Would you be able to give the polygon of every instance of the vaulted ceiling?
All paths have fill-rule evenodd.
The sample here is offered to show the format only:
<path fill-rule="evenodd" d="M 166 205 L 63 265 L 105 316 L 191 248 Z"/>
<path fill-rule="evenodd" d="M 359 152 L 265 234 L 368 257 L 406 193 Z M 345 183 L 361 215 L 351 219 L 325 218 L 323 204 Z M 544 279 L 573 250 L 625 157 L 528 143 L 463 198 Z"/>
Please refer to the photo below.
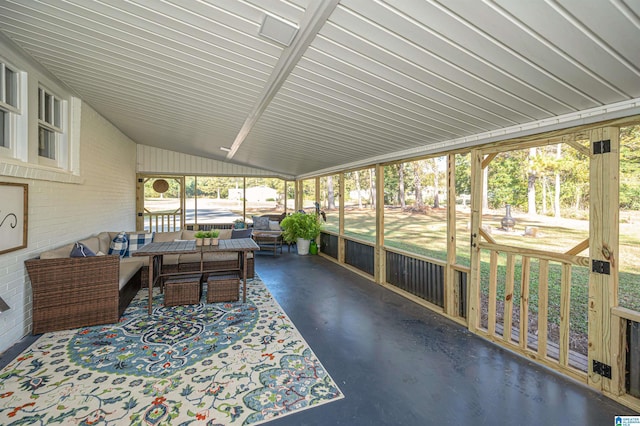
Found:
<path fill-rule="evenodd" d="M 52 0 L 0 0 L 0 30 L 136 143 L 271 170 L 283 175 L 300 176 L 347 166 L 475 143 L 524 130 L 615 111 L 620 115 L 638 113 L 640 93 L 640 1 L 634 0 L 247 0 Z M 288 48 L 261 36 L 259 30 L 266 13 L 300 27 Z"/>

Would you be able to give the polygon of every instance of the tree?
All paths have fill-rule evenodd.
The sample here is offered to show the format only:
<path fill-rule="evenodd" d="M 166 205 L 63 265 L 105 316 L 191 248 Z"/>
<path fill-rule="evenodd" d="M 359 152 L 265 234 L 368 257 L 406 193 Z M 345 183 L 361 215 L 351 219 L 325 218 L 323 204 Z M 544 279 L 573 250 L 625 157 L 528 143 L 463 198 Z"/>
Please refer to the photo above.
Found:
<path fill-rule="evenodd" d="M 489 165 L 488 176 L 488 203 L 490 208 L 498 209 L 503 208 L 507 204 L 525 210 L 527 203 L 527 185 L 528 174 L 526 168 L 521 165 L 526 164 L 528 154 L 525 150 L 505 152 L 497 155 Z"/>
<path fill-rule="evenodd" d="M 333 180 L 332 176 L 328 176 L 327 179 L 327 209 L 330 210 L 335 210 L 335 198 L 334 191 Z"/>
<path fill-rule="evenodd" d="M 373 168 L 369 168 L 369 203 L 371 207 L 375 209 L 375 203 L 376 195 L 374 179 L 374 172 Z"/>
<path fill-rule="evenodd" d="M 428 162 L 431 167 L 431 170 L 433 174 L 433 187 L 434 191 L 433 208 L 439 208 L 440 206 L 439 194 L 440 190 L 439 185 L 440 180 L 439 177 L 438 162 L 438 158 L 431 158 Z"/>
<path fill-rule="evenodd" d="M 560 177 L 560 169 L 558 166 L 555 171 L 555 185 L 554 208 L 554 215 L 557 219 L 561 217 L 560 194 L 561 190 Z M 562 159 L 561 144 L 557 144 L 556 160 L 560 161 Z"/>
<path fill-rule="evenodd" d="M 620 208 L 625 209 L 640 210 L 640 125 L 625 127 L 620 129 Z"/>
<path fill-rule="evenodd" d="M 404 171 L 404 163 L 400 163 L 398 166 L 399 183 L 398 200 L 401 207 L 403 210 L 406 206 L 405 194 Z"/>
<path fill-rule="evenodd" d="M 461 195 L 463 194 L 470 195 L 471 191 L 471 179 L 470 154 L 455 154 L 455 186 L 456 194 Z"/>
<path fill-rule="evenodd" d="M 354 176 L 355 174 L 355 185 L 357 194 L 358 208 L 361 209 L 362 207 L 361 187 L 360 184 L 360 175 L 359 171 L 355 171 Z"/>
<path fill-rule="evenodd" d="M 535 164 L 536 154 L 536 148 L 532 147 L 529 151 L 529 158 L 528 165 L 529 163 L 528 174 L 528 186 L 527 190 L 528 196 L 528 215 L 536 215 L 536 191 L 535 189 L 537 168 Z"/>
<path fill-rule="evenodd" d="M 419 161 L 414 161 L 413 164 L 414 177 L 413 175 L 414 183 L 415 203 L 415 207 L 419 209 L 423 207 L 424 204 L 422 194 L 422 188 L 421 175 L 422 177 L 421 169 Z"/>

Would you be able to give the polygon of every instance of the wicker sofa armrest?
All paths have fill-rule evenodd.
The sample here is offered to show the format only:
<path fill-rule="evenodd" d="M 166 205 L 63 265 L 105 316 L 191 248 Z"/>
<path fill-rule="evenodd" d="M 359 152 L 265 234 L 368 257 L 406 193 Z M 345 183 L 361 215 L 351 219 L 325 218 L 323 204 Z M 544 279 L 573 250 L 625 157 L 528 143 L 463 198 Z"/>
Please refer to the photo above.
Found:
<path fill-rule="evenodd" d="M 32 284 L 33 302 L 33 334 L 100 324 L 117 322 L 119 318 L 119 255 L 108 255 L 83 258 L 35 259 L 24 261 Z"/>

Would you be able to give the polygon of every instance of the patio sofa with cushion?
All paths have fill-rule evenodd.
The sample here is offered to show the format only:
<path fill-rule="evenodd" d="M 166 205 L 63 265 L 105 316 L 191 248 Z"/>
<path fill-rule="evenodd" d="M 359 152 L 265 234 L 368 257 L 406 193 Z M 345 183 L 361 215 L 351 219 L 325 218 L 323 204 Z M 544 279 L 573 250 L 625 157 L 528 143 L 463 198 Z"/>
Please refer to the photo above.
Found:
<path fill-rule="evenodd" d="M 147 242 L 194 239 L 193 230 L 150 234 L 134 232 L 126 233 L 106 232 L 78 241 L 79 245 L 72 243 L 41 253 L 39 258 L 27 260 L 25 264 L 32 284 L 32 334 L 117 322 L 126 308 L 148 278 L 148 257 L 132 257 L 133 252 Z M 170 256 L 163 256 L 163 272 L 195 271 L 200 269 L 200 253 Z M 239 267 L 236 253 L 218 253 L 206 252 L 204 256 L 204 268 L 208 270 L 225 270 Z M 247 265 L 247 277 L 254 277 L 254 259 L 251 255 Z M 127 234 L 129 242 L 125 245 L 118 245 L 118 234 Z M 230 238 L 232 230 L 221 230 L 219 238 Z"/>

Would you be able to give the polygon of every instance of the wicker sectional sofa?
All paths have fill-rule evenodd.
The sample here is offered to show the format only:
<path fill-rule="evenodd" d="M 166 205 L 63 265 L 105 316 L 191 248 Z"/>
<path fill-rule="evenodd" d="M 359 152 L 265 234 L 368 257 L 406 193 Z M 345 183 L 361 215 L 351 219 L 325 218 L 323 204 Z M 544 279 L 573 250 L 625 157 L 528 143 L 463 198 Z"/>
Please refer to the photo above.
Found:
<path fill-rule="evenodd" d="M 74 243 L 41 253 L 39 258 L 24 261 L 32 284 L 33 334 L 117 322 L 126 308 L 148 278 L 148 259 L 144 257 L 123 257 L 108 254 L 110 243 L 118 232 L 103 232 L 99 234 L 79 241 L 98 255 L 90 257 L 69 257 Z M 171 256 L 166 256 L 163 260 L 163 272 L 196 271 L 200 270 L 200 253 Z M 225 270 L 238 267 L 238 259 L 236 253 L 204 253 L 204 268 L 210 270 Z M 168 241 L 194 239 L 194 231 L 176 231 L 178 232 L 156 233 L 152 241 Z M 247 264 L 247 277 L 254 277 L 254 260 L 252 255 Z M 232 230 L 221 230 L 220 238 L 230 238 Z"/>

